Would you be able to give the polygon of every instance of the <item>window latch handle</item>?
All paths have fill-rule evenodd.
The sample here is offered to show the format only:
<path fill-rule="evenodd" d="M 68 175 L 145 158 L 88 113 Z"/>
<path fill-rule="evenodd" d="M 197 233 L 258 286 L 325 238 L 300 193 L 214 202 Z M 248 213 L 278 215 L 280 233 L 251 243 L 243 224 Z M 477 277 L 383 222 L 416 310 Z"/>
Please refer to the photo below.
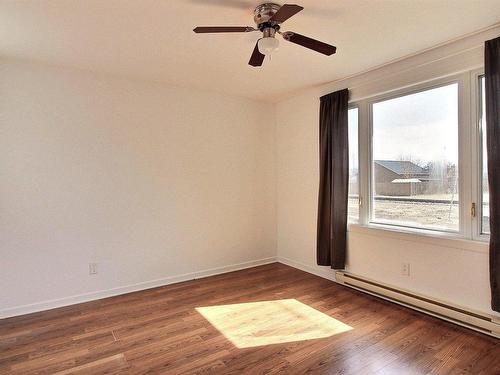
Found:
<path fill-rule="evenodd" d="M 476 217 L 476 203 L 472 203 L 471 206 L 471 217 L 474 217 L 472 218 Z"/>

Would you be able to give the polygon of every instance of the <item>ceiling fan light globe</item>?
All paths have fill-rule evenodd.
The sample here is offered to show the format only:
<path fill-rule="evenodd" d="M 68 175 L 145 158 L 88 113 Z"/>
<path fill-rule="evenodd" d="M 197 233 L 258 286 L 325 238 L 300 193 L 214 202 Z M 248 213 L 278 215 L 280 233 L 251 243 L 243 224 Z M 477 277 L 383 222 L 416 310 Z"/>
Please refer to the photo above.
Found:
<path fill-rule="evenodd" d="M 263 37 L 265 38 L 261 38 L 258 42 L 258 48 L 260 53 L 267 56 L 267 55 L 271 55 L 273 52 L 277 50 L 279 46 L 279 42 L 276 38 L 272 37 Z"/>

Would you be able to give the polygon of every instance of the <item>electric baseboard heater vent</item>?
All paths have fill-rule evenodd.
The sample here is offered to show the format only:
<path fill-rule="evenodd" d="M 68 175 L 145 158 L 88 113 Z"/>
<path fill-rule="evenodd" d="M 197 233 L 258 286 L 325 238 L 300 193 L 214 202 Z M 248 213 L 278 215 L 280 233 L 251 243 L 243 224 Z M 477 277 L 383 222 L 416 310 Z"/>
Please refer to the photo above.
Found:
<path fill-rule="evenodd" d="M 495 337 L 500 339 L 500 318 L 457 306 L 411 292 L 389 286 L 382 283 L 341 271 L 336 271 L 336 281 L 341 284 L 417 310 L 457 324 Z"/>

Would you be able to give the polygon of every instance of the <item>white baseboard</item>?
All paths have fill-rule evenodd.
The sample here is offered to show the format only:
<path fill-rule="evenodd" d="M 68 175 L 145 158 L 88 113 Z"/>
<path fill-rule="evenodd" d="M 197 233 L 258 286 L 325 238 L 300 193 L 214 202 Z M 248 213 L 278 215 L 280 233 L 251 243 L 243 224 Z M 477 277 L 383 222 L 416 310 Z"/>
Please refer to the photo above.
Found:
<path fill-rule="evenodd" d="M 301 270 L 321 277 L 330 280 L 335 281 L 335 271 L 327 266 L 310 265 L 290 259 L 284 257 L 278 256 L 275 261 Z"/>
<path fill-rule="evenodd" d="M 276 262 L 276 257 L 270 257 L 261 259 L 245 262 L 204 270 L 178 275 L 171 276 L 163 278 L 139 283 L 131 285 L 77 295 L 44 301 L 34 303 L 0 310 L 0 319 L 32 313 L 76 304 L 100 299 L 128 293 L 152 288 L 171 284 L 235 271 Z"/>

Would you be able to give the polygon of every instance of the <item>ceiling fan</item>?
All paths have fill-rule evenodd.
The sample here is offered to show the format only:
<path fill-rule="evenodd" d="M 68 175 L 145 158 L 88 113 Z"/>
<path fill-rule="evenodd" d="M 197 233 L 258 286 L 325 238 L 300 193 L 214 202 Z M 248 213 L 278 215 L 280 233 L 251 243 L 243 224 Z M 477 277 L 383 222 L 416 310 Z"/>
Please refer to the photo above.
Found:
<path fill-rule="evenodd" d="M 291 31 L 281 32 L 279 25 L 305 8 L 294 4 L 285 4 L 282 6 L 272 3 L 265 3 L 256 7 L 254 11 L 254 20 L 257 28 L 246 26 L 219 26 L 197 27 L 192 30 L 196 33 L 216 33 L 239 32 L 247 32 L 260 31 L 264 35 L 257 42 L 249 61 L 249 65 L 256 67 L 261 66 L 266 55 L 270 55 L 279 47 L 279 42 L 275 37 L 276 33 L 280 34 L 284 40 L 297 44 L 329 56 L 336 52 L 336 47 Z"/>

